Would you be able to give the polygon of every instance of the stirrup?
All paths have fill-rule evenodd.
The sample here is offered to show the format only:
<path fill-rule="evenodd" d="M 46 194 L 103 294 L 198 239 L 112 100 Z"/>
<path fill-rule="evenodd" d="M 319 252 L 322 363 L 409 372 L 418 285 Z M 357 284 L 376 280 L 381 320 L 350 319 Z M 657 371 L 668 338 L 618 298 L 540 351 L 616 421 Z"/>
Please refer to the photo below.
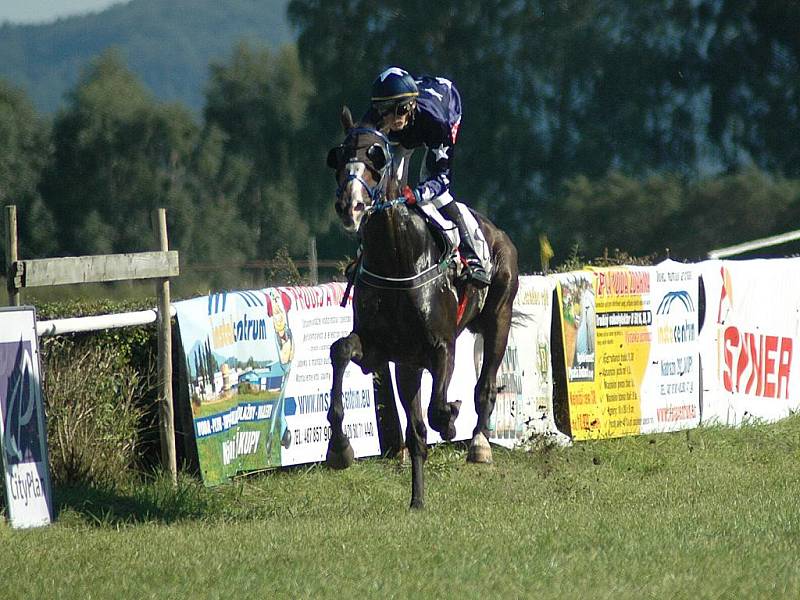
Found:
<path fill-rule="evenodd" d="M 485 287 L 491 284 L 491 280 L 479 260 L 475 260 L 466 262 L 465 269 L 465 275 L 476 287 L 481 288 Z"/>

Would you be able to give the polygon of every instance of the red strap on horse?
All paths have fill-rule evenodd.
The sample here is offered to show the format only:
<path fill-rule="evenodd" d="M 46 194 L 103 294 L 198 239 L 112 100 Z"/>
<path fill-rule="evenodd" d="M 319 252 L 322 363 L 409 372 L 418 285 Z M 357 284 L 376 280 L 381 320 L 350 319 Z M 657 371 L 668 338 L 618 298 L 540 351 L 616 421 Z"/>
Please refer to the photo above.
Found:
<path fill-rule="evenodd" d="M 457 327 L 460 323 L 464 314 L 467 302 L 467 296 L 466 292 L 466 286 L 460 297 L 458 306 L 457 311 Z"/>

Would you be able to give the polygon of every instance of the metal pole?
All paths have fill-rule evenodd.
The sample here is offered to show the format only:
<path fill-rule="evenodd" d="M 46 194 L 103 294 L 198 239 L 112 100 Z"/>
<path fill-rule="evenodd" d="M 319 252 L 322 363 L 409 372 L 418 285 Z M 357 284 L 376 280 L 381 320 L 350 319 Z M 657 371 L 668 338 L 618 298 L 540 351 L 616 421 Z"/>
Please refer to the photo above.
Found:
<path fill-rule="evenodd" d="M 14 282 L 14 265 L 18 259 L 17 217 L 15 205 L 6 205 L 6 220 L 5 224 L 6 232 L 6 269 L 7 279 L 8 301 L 9 306 L 20 306 L 20 293 Z"/>
<path fill-rule="evenodd" d="M 170 289 L 169 278 L 157 279 L 156 289 L 158 298 L 158 373 L 160 390 L 159 395 L 159 405 L 162 463 L 171 476 L 173 483 L 177 484 L 177 467 L 174 422 L 174 411 L 172 389 L 172 357 L 170 301 Z M 169 250 L 166 220 L 166 212 L 164 208 L 154 210 L 153 219 L 155 233 L 160 245 L 160 250 L 165 252 Z"/>

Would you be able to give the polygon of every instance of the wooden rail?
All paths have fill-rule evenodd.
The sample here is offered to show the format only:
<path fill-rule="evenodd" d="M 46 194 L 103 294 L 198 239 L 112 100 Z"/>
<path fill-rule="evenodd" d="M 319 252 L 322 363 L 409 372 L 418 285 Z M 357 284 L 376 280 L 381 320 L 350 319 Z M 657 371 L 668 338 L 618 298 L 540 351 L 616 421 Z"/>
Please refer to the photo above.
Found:
<path fill-rule="evenodd" d="M 162 251 L 122 254 L 68 257 L 41 259 L 18 260 L 13 263 L 11 269 L 12 282 L 15 288 L 25 288 L 82 283 L 172 277 L 179 275 L 178 251 Z"/>
<path fill-rule="evenodd" d="M 6 206 L 6 234 L 7 280 L 9 305 L 20 306 L 20 289 L 33 287 L 139 279 L 152 279 L 156 281 L 158 342 L 159 413 L 160 419 L 162 462 L 166 470 L 171 474 L 173 483 L 177 483 L 177 472 L 172 389 L 172 365 L 170 285 L 169 278 L 179 276 L 179 260 L 178 251 L 169 251 L 165 209 L 161 208 L 153 212 L 153 230 L 159 247 L 158 251 L 135 253 L 22 260 L 18 254 L 16 206 Z"/>

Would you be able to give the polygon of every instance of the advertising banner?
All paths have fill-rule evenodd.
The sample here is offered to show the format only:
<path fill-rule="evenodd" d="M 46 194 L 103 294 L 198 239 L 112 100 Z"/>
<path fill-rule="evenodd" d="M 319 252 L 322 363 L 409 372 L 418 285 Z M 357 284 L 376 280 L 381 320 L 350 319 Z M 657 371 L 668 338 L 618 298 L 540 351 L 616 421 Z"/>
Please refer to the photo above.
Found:
<path fill-rule="evenodd" d="M 595 274 L 590 272 L 574 272 L 556 276 L 559 306 L 561 313 L 562 334 L 571 432 L 574 439 L 579 440 L 600 436 L 602 420 L 601 405 L 598 396 L 595 375 L 596 356 L 595 297 Z"/>
<path fill-rule="evenodd" d="M 641 433 L 649 433 L 680 430 L 696 427 L 700 421 L 700 391 L 699 298 L 699 272 L 695 265 L 678 263 L 667 259 L 654 268 L 655 278 L 651 283 L 652 319 L 650 353 L 641 394 Z"/>
<path fill-rule="evenodd" d="M 456 422 L 456 435 L 453 440 L 468 440 L 472 438 L 472 433 L 477 421 L 477 415 L 474 404 L 474 388 L 477 380 L 474 361 L 477 336 L 466 330 L 456 340 L 456 353 L 452 378 L 448 388 L 447 401 L 452 402 L 458 400 L 462 402 Z M 424 369 L 420 387 L 420 394 L 422 409 L 427 429 L 427 444 L 441 443 L 442 439 L 440 435 L 428 425 L 427 413 L 432 391 L 432 379 L 428 371 Z M 396 381 L 395 364 L 390 361 L 390 372 L 392 379 L 393 391 L 402 432 L 404 440 L 407 423 L 406 415 L 399 398 Z"/>
<path fill-rule="evenodd" d="M 773 421 L 784 418 L 800 408 L 800 389 L 798 357 L 795 351 L 800 335 L 800 289 L 797 285 L 797 274 L 800 269 L 800 258 L 736 261 L 707 261 L 697 265 L 702 275 L 706 302 L 705 318 L 700 337 L 703 366 L 703 421 L 735 425 L 752 418 Z"/>
<path fill-rule="evenodd" d="M 520 286 L 514 302 L 512 324 L 506 352 L 498 374 L 498 390 L 495 407 L 490 422 L 491 442 L 510 448 L 517 446 L 537 435 L 551 436 L 560 443 L 566 443 L 568 439 L 556 430 L 553 414 L 550 332 L 553 306 L 554 279 L 542 276 L 519 276 Z"/>
<path fill-rule="evenodd" d="M 575 439 L 605 438 L 695 427 L 699 420 L 698 295 L 697 276 L 692 266 L 666 261 L 655 267 L 624 266 L 558 275 L 558 284 L 567 378 L 567 388 L 572 434 Z"/>
<path fill-rule="evenodd" d="M 567 443 L 568 439 L 557 431 L 553 420 L 550 333 L 552 314 L 552 299 L 555 283 L 551 278 L 539 276 L 521 276 L 519 289 L 513 307 L 512 325 L 505 354 L 497 376 L 497 393 L 495 407 L 489 424 L 492 443 L 511 448 L 531 439 L 535 435 L 547 435 L 561 443 Z M 448 391 L 448 401 L 461 400 L 462 404 L 456 423 L 456 440 L 470 440 L 478 418 L 474 404 L 474 390 L 482 363 L 483 337 L 464 330 L 457 340 L 454 372 Z M 424 370 L 421 387 L 422 413 L 426 415 L 431 393 L 431 376 Z M 406 426 L 406 416 L 398 399 L 393 366 L 391 370 L 397 407 L 403 432 Z M 440 435 L 428 427 L 428 444 L 441 442 Z"/>
<path fill-rule="evenodd" d="M 344 284 L 333 283 L 312 287 L 286 287 L 218 294 L 175 303 L 185 357 L 195 438 L 204 482 L 208 485 L 220 484 L 239 472 L 324 460 L 330 432 L 326 417 L 331 386 L 330 345 L 337 339 L 348 334 L 352 327 L 352 309 L 338 306 L 344 294 Z M 352 363 L 346 370 L 344 381 L 345 427 L 357 457 L 379 454 L 379 446 L 372 379 Z"/>
<path fill-rule="evenodd" d="M 35 324 L 35 312 L 33 307 L 0 308 L 0 437 L 5 477 L 5 486 L 10 524 L 16 528 L 29 528 L 48 524 L 53 520 L 52 495 L 49 472 L 47 434 L 41 388 L 40 359 Z"/>

